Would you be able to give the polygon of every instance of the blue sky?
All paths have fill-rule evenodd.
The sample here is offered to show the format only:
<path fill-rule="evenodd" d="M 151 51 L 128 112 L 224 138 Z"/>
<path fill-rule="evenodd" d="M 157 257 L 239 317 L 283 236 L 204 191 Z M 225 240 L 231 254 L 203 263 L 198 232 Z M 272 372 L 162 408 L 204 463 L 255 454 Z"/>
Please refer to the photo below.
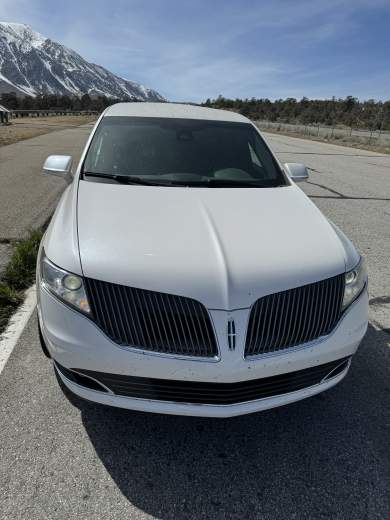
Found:
<path fill-rule="evenodd" d="M 104 66 L 116 74 L 154 88 L 171 100 L 198 101 L 221 94 L 227 97 L 260 97 L 277 98 L 306 96 L 312 98 L 341 97 L 353 95 L 363 99 L 390 99 L 390 0 L 270 0 L 266 1 L 254 0 L 105 0 L 0 0 L 0 20 L 27 23 L 43 34 L 72 48 L 88 60 Z"/>

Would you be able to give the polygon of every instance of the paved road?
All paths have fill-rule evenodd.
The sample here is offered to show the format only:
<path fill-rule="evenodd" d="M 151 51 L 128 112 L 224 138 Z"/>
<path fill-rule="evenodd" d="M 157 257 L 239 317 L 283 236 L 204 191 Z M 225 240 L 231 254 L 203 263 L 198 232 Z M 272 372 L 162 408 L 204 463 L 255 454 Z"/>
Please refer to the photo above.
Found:
<path fill-rule="evenodd" d="M 92 125 L 84 125 L 76 128 L 57 131 L 10 145 L 0 147 L 0 241 L 7 239 L 18 239 L 23 237 L 28 229 L 42 225 L 52 213 L 58 199 L 64 188 L 64 181 L 58 178 L 42 176 L 42 165 L 48 154 L 64 154 L 73 155 L 76 162 L 79 158 L 84 144 L 91 130 Z"/>
<path fill-rule="evenodd" d="M 314 170 L 311 181 L 304 188 L 327 215 L 347 232 L 367 258 L 371 277 L 371 323 L 366 337 L 344 382 L 325 394 L 278 409 L 240 418 L 221 420 L 152 415 L 105 408 L 63 395 L 55 380 L 50 363 L 39 352 L 35 318 L 31 319 L 0 378 L 0 519 L 97 519 L 150 518 L 171 519 L 198 518 L 335 519 L 384 519 L 390 517 L 390 389 L 389 280 L 390 158 L 351 149 L 271 135 L 270 142 L 282 160 L 304 161 Z"/>

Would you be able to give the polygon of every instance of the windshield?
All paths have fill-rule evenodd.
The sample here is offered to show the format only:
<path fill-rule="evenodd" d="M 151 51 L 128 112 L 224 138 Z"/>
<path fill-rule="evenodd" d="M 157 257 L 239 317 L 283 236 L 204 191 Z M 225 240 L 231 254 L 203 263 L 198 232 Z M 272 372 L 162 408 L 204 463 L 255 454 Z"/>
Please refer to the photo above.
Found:
<path fill-rule="evenodd" d="M 180 186 L 199 186 L 204 187 L 235 186 L 273 187 L 287 184 L 284 176 L 263 140 L 251 124 L 213 121 L 161 118 L 125 117 L 116 117 L 110 116 L 102 119 L 95 133 L 83 166 L 83 175 L 95 177 L 108 176 L 118 182 Z"/>

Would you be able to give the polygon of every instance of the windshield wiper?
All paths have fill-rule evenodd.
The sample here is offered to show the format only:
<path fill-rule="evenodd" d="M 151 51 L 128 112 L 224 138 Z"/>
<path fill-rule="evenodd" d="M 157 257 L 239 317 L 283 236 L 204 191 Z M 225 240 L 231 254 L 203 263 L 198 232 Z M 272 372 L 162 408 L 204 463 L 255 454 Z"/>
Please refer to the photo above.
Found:
<path fill-rule="evenodd" d="M 106 174 L 95 172 L 87 172 L 83 172 L 83 176 L 102 178 L 113 180 L 120 184 L 129 185 L 137 185 L 160 186 L 167 186 L 180 185 L 171 181 L 167 182 L 157 182 L 159 181 L 145 179 L 144 177 L 133 176 L 110 174 Z"/>
<path fill-rule="evenodd" d="M 274 185 L 265 184 L 258 181 L 254 179 L 252 180 L 227 179 L 211 178 L 206 181 L 205 186 L 214 187 L 259 187 L 263 188 L 270 187 L 274 187 Z"/>
<path fill-rule="evenodd" d="M 277 183 L 265 184 L 255 179 L 246 179 L 242 180 L 236 179 L 224 179 L 212 178 L 195 181 L 178 181 L 165 179 L 161 182 L 155 179 L 150 180 L 145 177 L 101 173 L 97 172 L 91 172 L 85 171 L 82 176 L 110 179 L 120 184 L 129 185 L 163 186 L 168 187 L 172 186 L 179 187 L 224 188 L 246 188 L 250 187 L 259 188 L 277 187 L 281 185 Z"/>

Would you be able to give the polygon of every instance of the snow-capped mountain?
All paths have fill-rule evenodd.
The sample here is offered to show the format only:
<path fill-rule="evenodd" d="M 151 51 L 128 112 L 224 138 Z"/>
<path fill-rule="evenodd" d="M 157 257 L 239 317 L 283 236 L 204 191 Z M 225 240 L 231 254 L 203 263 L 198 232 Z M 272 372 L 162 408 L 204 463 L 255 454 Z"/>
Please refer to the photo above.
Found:
<path fill-rule="evenodd" d="M 81 95 L 85 93 L 92 95 L 106 95 L 107 97 L 124 98 L 128 97 L 146 101 L 159 101 L 165 99 L 155 91 L 144 86 L 117 76 L 101 66 L 88 62 L 74 51 L 32 30 L 31 26 L 16 23 L 0 22 L 0 93 L 14 91 L 18 94 L 34 96 L 41 93 L 63 95 Z"/>

